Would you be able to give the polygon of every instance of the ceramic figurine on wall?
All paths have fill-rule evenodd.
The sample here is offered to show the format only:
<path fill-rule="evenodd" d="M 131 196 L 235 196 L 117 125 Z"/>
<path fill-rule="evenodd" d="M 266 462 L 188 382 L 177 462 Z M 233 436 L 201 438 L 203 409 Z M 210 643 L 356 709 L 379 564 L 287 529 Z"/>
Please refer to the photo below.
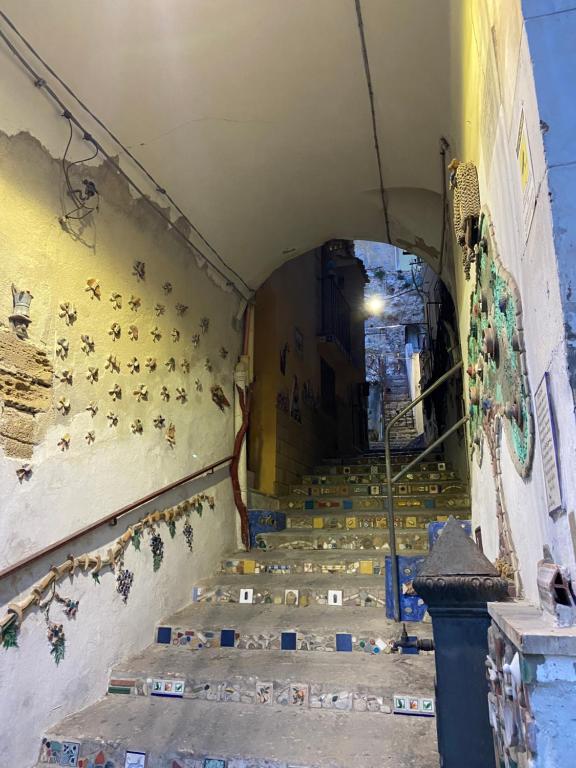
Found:
<path fill-rule="evenodd" d="M 180 332 L 177 328 L 173 328 L 171 332 L 171 335 L 173 342 L 178 342 L 180 339 Z"/>
<path fill-rule="evenodd" d="M 195 382 L 195 388 L 197 392 L 202 392 L 203 390 L 203 385 L 200 379 L 196 379 Z"/>
<path fill-rule="evenodd" d="M 177 387 L 176 390 L 176 400 L 178 400 L 181 404 L 185 404 L 187 401 L 187 394 L 185 389 L 181 387 Z"/>
<path fill-rule="evenodd" d="M 169 282 L 165 282 L 162 287 L 163 291 L 167 295 L 171 293 L 173 289 L 172 284 Z"/>
<path fill-rule="evenodd" d="M 141 261 L 135 261 L 133 267 L 132 274 L 139 280 L 145 280 L 145 263 Z"/>
<path fill-rule="evenodd" d="M 57 666 L 65 655 L 65 635 L 62 624 L 58 624 L 48 621 L 47 624 L 47 637 L 51 648 L 50 652 L 54 659 Z"/>
<path fill-rule="evenodd" d="M 115 341 L 119 339 L 121 335 L 121 327 L 117 322 L 113 322 L 108 332 L 108 333 L 111 337 L 113 341 Z"/>
<path fill-rule="evenodd" d="M 77 312 L 75 308 L 71 303 L 67 302 L 60 303 L 60 308 L 59 317 L 63 318 L 68 326 L 72 326 L 77 319 Z"/>
<path fill-rule="evenodd" d="M 99 369 L 96 367 L 89 367 L 86 375 L 86 379 L 91 383 L 94 383 L 98 381 L 99 375 Z"/>
<path fill-rule="evenodd" d="M 475 261 L 478 250 L 479 233 L 480 201 L 478 178 L 476 166 L 470 162 L 462 162 L 454 158 L 448 166 L 450 173 L 450 187 L 453 191 L 454 227 L 458 242 L 462 249 L 464 270 L 466 279 L 470 279 L 471 264 Z"/>
<path fill-rule="evenodd" d="M 86 283 L 85 291 L 89 293 L 91 299 L 97 298 L 96 299 L 100 300 L 101 296 L 101 288 L 98 280 L 94 278 L 89 278 Z"/>
<path fill-rule="evenodd" d="M 180 365 L 182 372 L 186 374 L 190 372 L 190 362 L 185 358 L 183 358 L 180 363 Z"/>
<path fill-rule="evenodd" d="M 88 404 L 85 410 L 89 412 L 90 412 L 91 416 L 94 417 L 98 411 L 98 404 L 93 401 Z"/>
<path fill-rule="evenodd" d="M 118 415 L 111 411 L 107 414 L 107 418 L 109 423 L 109 427 L 116 427 L 118 424 L 119 419 Z"/>
<path fill-rule="evenodd" d="M 70 434 L 66 434 L 61 437 L 57 444 L 58 446 L 63 452 L 68 450 L 70 446 L 71 438 Z"/>
<path fill-rule="evenodd" d="M 134 573 L 123 567 L 122 563 L 118 570 L 116 578 L 116 590 L 121 596 L 126 605 L 134 580 Z"/>
<path fill-rule="evenodd" d="M 148 399 L 148 390 L 146 384 L 140 384 L 133 392 L 134 397 L 136 398 L 138 402 L 145 401 Z"/>
<path fill-rule="evenodd" d="M 211 372 L 213 371 L 213 366 L 209 358 L 206 358 L 204 366 L 206 371 Z"/>
<path fill-rule="evenodd" d="M 132 311 L 137 312 L 139 309 L 141 305 L 141 301 L 140 297 L 137 297 L 133 295 L 132 294 L 128 302 L 129 306 Z"/>
<path fill-rule="evenodd" d="M 63 369 L 60 373 L 55 374 L 55 376 L 62 384 L 72 385 L 73 381 L 73 377 L 72 372 L 67 369 Z"/>
<path fill-rule="evenodd" d="M 21 485 L 24 480 L 28 481 L 32 475 L 32 467 L 28 464 L 24 464 L 16 470 L 16 474 Z"/>
<path fill-rule="evenodd" d="M 215 385 L 211 387 L 211 393 L 213 402 L 215 403 L 222 412 L 224 412 L 225 408 L 230 407 L 230 403 L 226 397 L 222 389 L 219 385 Z"/>
<path fill-rule="evenodd" d="M 208 332 L 209 328 L 209 322 L 210 324 L 209 318 L 205 317 L 202 317 L 200 321 L 200 326 L 201 332 L 202 334 L 206 334 Z"/>
<path fill-rule="evenodd" d="M 28 337 L 28 327 L 31 323 L 30 312 L 30 305 L 33 298 L 32 294 L 26 290 L 22 291 L 17 289 L 13 283 L 11 287 L 12 293 L 13 305 L 13 309 L 9 319 L 11 326 L 15 333 L 19 338 L 24 339 Z"/>
<path fill-rule="evenodd" d="M 69 348 L 69 343 L 66 338 L 61 338 L 57 340 L 56 347 L 56 354 L 58 358 L 64 359 L 68 356 Z"/>
<path fill-rule="evenodd" d="M 160 329 L 159 329 L 156 325 L 150 332 L 153 342 L 155 343 L 159 342 L 162 336 Z"/>
<path fill-rule="evenodd" d="M 140 369 L 140 365 L 138 359 L 134 356 L 127 364 L 128 369 L 129 369 L 131 374 L 139 373 Z"/>
<path fill-rule="evenodd" d="M 108 393 L 114 402 L 122 398 L 122 390 L 119 384 L 115 383 L 112 388 L 108 390 Z"/>
<path fill-rule="evenodd" d="M 220 356 L 222 359 L 226 359 L 228 355 L 228 351 L 225 347 L 221 347 L 220 350 Z"/>
<path fill-rule="evenodd" d="M 154 426 L 156 429 L 160 429 L 164 428 L 165 424 L 165 420 L 163 416 L 161 415 L 156 416 L 153 421 Z"/>
<path fill-rule="evenodd" d="M 95 431 L 91 430 L 86 433 L 85 438 L 86 441 L 88 445 L 94 444 L 95 440 Z"/>
<path fill-rule="evenodd" d="M 106 358 L 105 369 L 111 371 L 109 372 L 113 372 L 120 373 L 120 364 L 116 356 L 110 355 Z"/>
<path fill-rule="evenodd" d="M 175 446 L 176 439 L 175 438 L 176 428 L 174 424 L 170 423 L 166 431 L 165 435 L 165 439 L 173 449 Z"/>
<path fill-rule="evenodd" d="M 114 310 L 118 310 L 122 308 L 123 301 L 120 293 L 114 292 L 110 295 L 109 300 L 112 304 Z"/>
<path fill-rule="evenodd" d="M 153 570 L 156 571 L 160 568 L 164 555 L 164 547 L 163 542 L 160 536 L 157 532 L 153 530 L 151 534 L 150 541 L 150 547 L 152 551 L 153 559 Z"/>
<path fill-rule="evenodd" d="M 190 551 L 193 551 L 193 538 L 194 534 L 192 526 L 187 519 L 183 527 L 182 532 L 186 541 L 188 547 Z"/>
<path fill-rule="evenodd" d="M 137 341 L 139 336 L 139 332 L 137 326 L 133 325 L 130 325 L 128 330 L 128 334 L 129 338 L 133 341 Z"/>
<path fill-rule="evenodd" d="M 167 387 L 163 385 L 160 391 L 160 396 L 163 401 L 168 402 L 170 399 L 170 393 Z"/>
<path fill-rule="evenodd" d="M 154 305 L 154 311 L 157 317 L 159 317 L 165 314 L 165 305 L 158 303 Z"/>
<path fill-rule="evenodd" d="M 181 317 L 186 313 L 189 307 L 181 303 L 177 303 L 175 307 L 177 315 Z"/>
<path fill-rule="evenodd" d="M 91 337 L 86 334 L 82 334 L 80 338 L 82 342 L 81 346 L 81 350 L 87 355 L 95 351 L 95 343 Z"/>
<path fill-rule="evenodd" d="M 145 365 L 147 369 L 151 372 L 155 371 L 157 367 L 157 363 L 156 358 L 148 357 L 146 360 Z"/>
<path fill-rule="evenodd" d="M 135 421 L 131 423 L 131 430 L 133 434 L 142 434 L 143 432 L 143 425 L 141 420 L 140 419 L 136 419 Z"/>
<path fill-rule="evenodd" d="M 198 334 L 194 334 L 191 339 L 193 348 L 195 348 L 195 349 L 199 346 L 200 340 L 200 335 Z"/>
<path fill-rule="evenodd" d="M 58 401 L 57 406 L 57 410 L 63 415 L 67 415 L 70 411 L 71 405 L 69 399 L 63 396 Z"/>
<path fill-rule="evenodd" d="M 165 363 L 165 368 L 166 366 L 169 372 L 174 372 L 176 363 L 175 364 L 175 359 L 171 356 Z"/>

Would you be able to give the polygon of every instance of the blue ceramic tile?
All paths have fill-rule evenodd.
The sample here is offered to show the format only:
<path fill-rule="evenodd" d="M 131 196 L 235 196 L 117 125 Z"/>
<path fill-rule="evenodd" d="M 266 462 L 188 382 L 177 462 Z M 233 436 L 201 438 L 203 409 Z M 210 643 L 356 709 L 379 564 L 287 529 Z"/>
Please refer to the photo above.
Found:
<path fill-rule="evenodd" d="M 353 651 L 352 644 L 352 635 L 348 633 L 336 633 L 336 651 L 349 652 Z"/>
<path fill-rule="evenodd" d="M 348 499 L 344 499 L 342 503 L 342 508 L 347 510 L 351 510 L 353 508 L 353 504 L 352 500 Z"/>
<path fill-rule="evenodd" d="M 226 768 L 226 761 L 220 759 L 206 758 L 203 762 L 203 768 Z"/>
<path fill-rule="evenodd" d="M 157 643 L 164 644 L 171 644 L 171 639 L 172 627 L 157 627 Z"/>
<path fill-rule="evenodd" d="M 314 509 L 314 500 L 305 500 L 304 504 L 304 508 L 307 509 L 311 510 Z"/>
<path fill-rule="evenodd" d="M 281 637 L 281 650 L 296 650 L 296 639 L 297 637 L 296 632 L 282 632 Z"/>
<path fill-rule="evenodd" d="M 425 499 L 424 502 L 424 507 L 427 508 L 431 509 L 435 508 L 435 500 L 431 499 Z"/>
<path fill-rule="evenodd" d="M 231 629 L 222 629 L 221 632 L 221 647 L 235 647 L 235 630 Z"/>

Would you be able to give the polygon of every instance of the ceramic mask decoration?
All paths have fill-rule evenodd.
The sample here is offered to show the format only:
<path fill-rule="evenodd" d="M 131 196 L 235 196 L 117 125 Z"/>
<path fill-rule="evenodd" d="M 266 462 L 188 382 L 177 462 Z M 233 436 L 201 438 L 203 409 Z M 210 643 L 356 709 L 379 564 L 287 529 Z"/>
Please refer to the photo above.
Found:
<path fill-rule="evenodd" d="M 122 295 L 116 292 L 114 292 L 110 295 L 109 300 L 112 304 L 114 309 L 118 310 L 122 308 Z"/>

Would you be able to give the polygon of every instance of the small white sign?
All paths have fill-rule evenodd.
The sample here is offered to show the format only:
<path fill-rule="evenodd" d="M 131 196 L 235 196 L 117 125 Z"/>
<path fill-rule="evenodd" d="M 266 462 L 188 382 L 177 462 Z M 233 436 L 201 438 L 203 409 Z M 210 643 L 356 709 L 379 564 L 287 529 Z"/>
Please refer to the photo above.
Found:
<path fill-rule="evenodd" d="M 343 606 L 343 594 L 342 590 L 328 590 L 328 605 L 333 606 Z"/>
<path fill-rule="evenodd" d="M 253 592 L 254 592 L 253 588 L 242 588 L 240 591 L 240 597 L 239 602 L 245 604 L 253 604 Z"/>
<path fill-rule="evenodd" d="M 146 753 L 142 752 L 126 751 L 124 768 L 145 768 L 146 758 Z"/>

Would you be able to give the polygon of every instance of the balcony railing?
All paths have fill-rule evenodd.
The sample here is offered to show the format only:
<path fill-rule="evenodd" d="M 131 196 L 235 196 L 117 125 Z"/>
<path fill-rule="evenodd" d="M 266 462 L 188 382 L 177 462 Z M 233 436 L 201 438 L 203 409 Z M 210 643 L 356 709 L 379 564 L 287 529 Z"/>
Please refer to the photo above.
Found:
<path fill-rule="evenodd" d="M 332 277 L 327 277 L 322 280 L 322 303 L 321 328 L 319 334 L 329 340 L 336 340 L 342 347 L 348 356 L 351 354 L 351 311 L 348 303 Z"/>

